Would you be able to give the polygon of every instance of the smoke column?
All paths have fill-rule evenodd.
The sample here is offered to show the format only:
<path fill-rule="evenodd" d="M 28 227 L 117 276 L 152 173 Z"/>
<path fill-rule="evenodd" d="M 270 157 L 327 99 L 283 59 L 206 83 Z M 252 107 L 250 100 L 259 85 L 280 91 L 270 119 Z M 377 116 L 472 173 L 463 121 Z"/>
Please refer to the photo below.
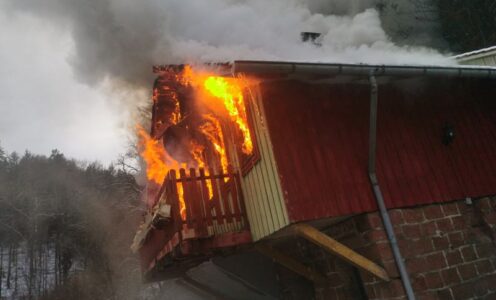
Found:
<path fill-rule="evenodd" d="M 133 88 L 150 86 L 152 81 L 151 65 L 158 64 L 193 62 L 224 62 L 239 59 L 286 60 L 314 62 L 404 64 L 450 64 L 449 60 L 435 50 L 422 47 L 399 46 L 392 42 L 382 27 L 379 12 L 374 8 L 377 1 L 365 0 L 360 1 L 278 0 L 271 1 L 259 0 L 246 1 L 238 0 L 172 0 L 168 1 L 152 0 L 143 1 L 117 0 L 0 0 L 0 6 L 12 13 L 26 13 L 45 19 L 70 30 L 75 46 L 74 54 L 68 58 L 78 79 L 90 85 L 96 85 L 106 80 Z M 321 47 L 301 42 L 299 33 L 303 31 L 313 31 L 322 33 Z"/>

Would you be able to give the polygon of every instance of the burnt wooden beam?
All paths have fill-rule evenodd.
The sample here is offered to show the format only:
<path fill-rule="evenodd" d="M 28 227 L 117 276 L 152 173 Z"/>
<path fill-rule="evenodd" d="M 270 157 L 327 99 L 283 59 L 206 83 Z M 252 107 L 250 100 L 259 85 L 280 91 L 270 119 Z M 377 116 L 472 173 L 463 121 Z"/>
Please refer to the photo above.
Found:
<path fill-rule="evenodd" d="M 314 227 L 303 223 L 291 225 L 291 230 L 297 235 L 315 244 L 330 253 L 339 257 L 357 267 L 383 280 L 388 281 L 390 280 L 386 271 L 381 267 L 372 261 L 361 255 L 345 245 L 337 241 Z"/>
<path fill-rule="evenodd" d="M 327 278 L 323 275 L 310 267 L 303 264 L 292 257 L 271 247 L 271 246 L 259 243 L 254 246 L 258 251 L 264 255 L 269 257 L 278 263 L 292 271 L 316 283 L 322 283 L 327 281 Z"/>

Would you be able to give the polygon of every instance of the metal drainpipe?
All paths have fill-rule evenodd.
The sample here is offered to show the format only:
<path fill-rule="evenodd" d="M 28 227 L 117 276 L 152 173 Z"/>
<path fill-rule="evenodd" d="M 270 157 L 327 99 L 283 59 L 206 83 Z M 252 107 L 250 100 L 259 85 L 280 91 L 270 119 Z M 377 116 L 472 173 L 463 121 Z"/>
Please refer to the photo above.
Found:
<path fill-rule="evenodd" d="M 400 251 L 389 215 L 385 205 L 383 197 L 376 174 L 376 143 L 377 121 L 378 88 L 378 86 L 374 73 L 372 71 L 369 77 L 371 92 L 371 98 L 369 138 L 369 157 L 368 168 L 369 178 L 371 182 L 377 203 L 386 232 L 395 260 L 397 267 L 399 271 L 403 286 L 409 300 L 414 300 L 415 298 L 410 279 L 408 274 Z"/>

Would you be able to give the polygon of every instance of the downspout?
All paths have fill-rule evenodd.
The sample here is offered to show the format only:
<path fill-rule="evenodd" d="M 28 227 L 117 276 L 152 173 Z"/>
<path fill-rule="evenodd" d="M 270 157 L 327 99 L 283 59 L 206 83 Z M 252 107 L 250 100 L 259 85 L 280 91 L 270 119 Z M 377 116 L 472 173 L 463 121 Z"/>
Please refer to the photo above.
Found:
<path fill-rule="evenodd" d="M 405 291 L 409 300 L 414 300 L 415 297 L 409 276 L 406 269 L 396 238 L 390 218 L 384 202 L 383 196 L 379 184 L 376 174 L 376 156 L 377 116 L 378 94 L 378 85 L 374 73 L 371 71 L 369 78 L 371 91 L 370 98 L 370 116 L 369 139 L 369 154 L 368 169 L 369 177 L 384 226 L 394 257 Z"/>

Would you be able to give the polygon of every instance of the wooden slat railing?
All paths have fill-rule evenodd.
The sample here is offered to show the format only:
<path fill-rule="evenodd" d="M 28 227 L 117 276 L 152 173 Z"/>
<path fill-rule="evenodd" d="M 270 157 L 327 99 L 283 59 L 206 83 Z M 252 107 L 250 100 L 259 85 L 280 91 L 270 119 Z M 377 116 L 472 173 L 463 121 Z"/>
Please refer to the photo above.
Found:
<path fill-rule="evenodd" d="M 191 169 L 187 170 L 183 169 L 169 171 L 159 192 L 154 194 L 151 206 L 155 206 L 157 203 L 171 205 L 170 218 L 161 228 L 155 228 L 143 245 L 141 252 L 145 254 L 142 258 L 145 268 L 148 269 L 149 265 L 169 252 L 183 240 L 192 239 L 199 239 L 220 236 L 224 234 L 248 231 L 249 227 L 238 174 L 231 171 L 227 174 L 216 174 L 211 170 L 207 171 L 200 168 L 199 170 Z M 181 214 L 181 197 L 184 201 L 185 211 Z M 179 194 L 182 187 L 182 196 Z"/>
<path fill-rule="evenodd" d="M 179 178 L 175 170 L 171 170 L 168 175 L 165 184 L 167 191 L 166 201 L 172 201 L 170 203 L 176 210 L 175 214 L 181 215 L 180 210 L 180 196 L 177 191 L 182 187 L 185 210 L 181 218 L 174 217 L 174 220 L 177 224 L 186 225 L 188 229 L 194 229 L 196 234 L 201 237 L 227 232 L 241 230 L 247 228 L 246 212 L 244 209 L 243 197 L 241 192 L 238 175 L 232 172 L 225 174 L 215 174 L 211 169 L 208 173 L 203 169 L 189 169 L 189 173 L 184 169 L 179 169 Z M 175 185 L 176 187 L 173 191 L 171 188 Z M 169 188 L 172 192 L 168 192 Z"/>

